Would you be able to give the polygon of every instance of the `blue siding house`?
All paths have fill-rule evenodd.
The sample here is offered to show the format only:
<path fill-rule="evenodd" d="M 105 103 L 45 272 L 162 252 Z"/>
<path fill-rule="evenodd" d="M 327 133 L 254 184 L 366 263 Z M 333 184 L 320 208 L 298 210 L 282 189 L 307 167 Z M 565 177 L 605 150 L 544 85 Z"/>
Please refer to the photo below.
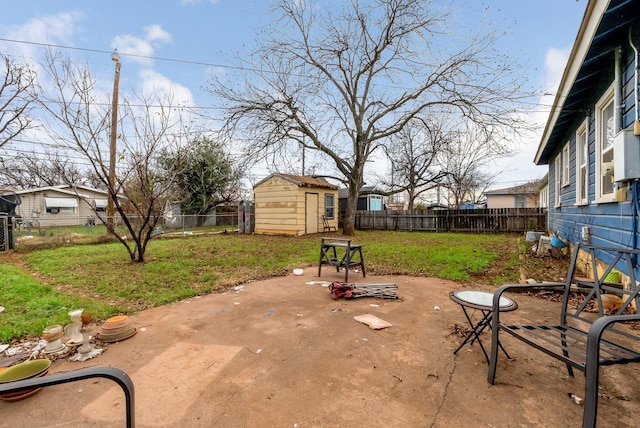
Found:
<path fill-rule="evenodd" d="M 640 162 L 640 113 L 638 97 L 640 30 L 640 0 L 589 0 L 583 19 L 555 98 L 535 159 L 536 165 L 548 165 L 549 199 L 548 229 L 572 243 L 581 242 L 610 247 L 638 248 Z"/>

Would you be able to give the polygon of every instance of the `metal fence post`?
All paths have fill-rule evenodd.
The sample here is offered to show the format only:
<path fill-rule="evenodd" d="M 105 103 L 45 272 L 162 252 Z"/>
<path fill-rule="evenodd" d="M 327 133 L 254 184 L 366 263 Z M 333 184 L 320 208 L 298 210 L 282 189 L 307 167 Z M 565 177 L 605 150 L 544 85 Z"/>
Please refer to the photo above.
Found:
<path fill-rule="evenodd" d="M 248 234 L 252 233 L 251 226 L 251 205 L 250 201 L 245 201 L 244 208 L 244 219 L 245 223 L 244 228 L 244 233 Z"/>
<path fill-rule="evenodd" d="M 244 234 L 244 205 L 243 201 L 240 201 L 238 205 L 238 213 L 237 211 L 238 217 L 238 233 L 240 234 Z"/>

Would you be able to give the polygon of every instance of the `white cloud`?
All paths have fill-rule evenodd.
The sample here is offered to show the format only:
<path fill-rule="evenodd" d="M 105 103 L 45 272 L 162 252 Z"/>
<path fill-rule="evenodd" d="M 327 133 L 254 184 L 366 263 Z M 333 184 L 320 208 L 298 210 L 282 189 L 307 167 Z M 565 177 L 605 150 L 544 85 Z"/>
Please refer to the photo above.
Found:
<path fill-rule="evenodd" d="M 54 15 L 30 19 L 27 23 L 9 27 L 8 34 L 22 40 L 44 43 L 51 42 L 71 42 L 71 36 L 75 33 L 77 22 L 81 20 L 82 14 L 78 12 L 69 12 L 67 13 L 61 13 Z"/>
<path fill-rule="evenodd" d="M 140 38 L 128 34 L 126 35 L 115 36 L 111 44 L 114 49 L 118 49 L 120 53 L 145 57 L 149 57 L 153 55 L 154 50 L 149 42 Z M 150 67 L 152 60 L 149 58 L 134 57 L 130 57 L 131 60 Z"/>
<path fill-rule="evenodd" d="M 16 40 L 40 43 L 61 44 L 73 45 L 72 37 L 77 31 L 78 22 L 83 18 L 82 14 L 78 12 L 59 13 L 59 14 L 29 19 L 26 23 L 9 26 L 1 32 L 6 38 Z M 35 58 L 39 56 L 37 53 L 41 48 L 38 46 L 26 44 L 7 43 L 2 46 L 3 53 L 14 53 L 21 56 Z"/>
<path fill-rule="evenodd" d="M 520 150 L 515 156 L 498 161 L 494 167 L 499 171 L 503 171 L 496 177 L 497 187 L 508 187 L 541 177 L 547 172 L 548 166 L 535 166 L 534 160 L 541 137 L 545 126 L 561 79 L 570 53 L 570 48 L 562 49 L 551 47 L 546 50 L 544 63 L 545 67 L 541 77 L 540 86 L 544 92 L 537 101 L 537 105 L 533 112 L 529 113 L 527 118 L 528 122 L 536 126 L 536 132 L 520 141 Z"/>
<path fill-rule="evenodd" d="M 546 53 L 545 57 L 546 85 L 544 86 L 557 88 L 563 73 L 570 53 L 570 49 L 565 49 L 549 48 Z"/>
<path fill-rule="evenodd" d="M 183 85 L 172 81 L 167 77 L 151 69 L 145 69 L 140 71 L 139 76 L 142 83 L 141 85 L 142 93 L 147 96 L 151 96 L 154 94 L 169 96 L 170 95 L 173 99 L 175 105 L 191 106 L 195 105 L 190 89 Z"/>
<path fill-rule="evenodd" d="M 144 27 L 145 36 L 143 38 L 129 34 L 119 35 L 114 37 L 111 43 L 111 47 L 118 50 L 122 54 L 136 55 L 129 58 L 143 65 L 149 67 L 152 63 L 152 58 L 155 48 L 159 46 L 163 43 L 170 43 L 172 40 L 172 35 L 164 30 L 160 25 L 155 24 L 150 26 Z"/>
<path fill-rule="evenodd" d="M 150 26 L 144 27 L 146 34 L 146 40 L 151 42 L 156 41 L 165 42 L 169 43 L 172 42 L 172 38 L 171 34 L 167 32 L 159 25 L 155 24 Z"/>

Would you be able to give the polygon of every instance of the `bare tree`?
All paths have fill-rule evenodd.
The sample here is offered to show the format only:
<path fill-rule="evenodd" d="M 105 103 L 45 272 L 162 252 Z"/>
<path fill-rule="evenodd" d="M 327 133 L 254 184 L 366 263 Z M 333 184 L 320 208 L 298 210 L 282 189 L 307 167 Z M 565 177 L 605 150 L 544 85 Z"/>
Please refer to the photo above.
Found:
<path fill-rule="evenodd" d="M 449 204 L 459 208 L 462 203 L 466 202 L 477 203 L 482 194 L 490 187 L 494 174 L 490 174 L 487 168 L 494 160 L 510 155 L 509 147 L 492 144 L 494 137 L 486 134 L 486 130 L 470 126 L 466 131 L 451 133 L 445 149 L 440 154 L 440 160 L 441 168 L 447 172 L 442 186 L 448 191 L 448 200 Z"/>
<path fill-rule="evenodd" d="M 180 143 L 190 131 L 180 115 L 180 110 L 172 107 L 172 100 L 168 97 L 138 95 L 135 102 L 124 101 L 118 110 L 122 113 L 119 119 L 118 160 L 114 186 L 109 186 L 109 148 L 110 116 L 108 94 L 103 94 L 102 99 L 96 88 L 96 83 L 87 69 L 53 55 L 48 55 L 45 67 L 56 93 L 52 98 L 42 97 L 42 104 L 54 120 L 46 126 L 52 141 L 56 141 L 59 148 L 68 150 L 73 156 L 84 158 L 104 189 L 108 191 L 114 201 L 114 206 L 126 231 L 116 230 L 116 225 L 107 222 L 105 212 L 95 211 L 96 216 L 107 225 L 109 233 L 125 246 L 132 261 L 143 262 L 147 246 L 162 215 L 167 197 L 174 184 L 174 175 L 162 173 L 157 156 L 161 149 Z"/>
<path fill-rule="evenodd" d="M 40 153 L 21 151 L 10 159 L 0 158 L 0 168 L 4 171 L 0 179 L 0 186 L 22 189 L 37 187 L 52 186 L 62 184 L 93 185 L 92 176 L 84 169 L 80 167 L 66 156 L 56 152 Z"/>
<path fill-rule="evenodd" d="M 389 194 L 395 194 L 403 192 L 407 194 L 408 209 L 413 211 L 416 200 L 424 193 L 437 187 L 443 180 L 448 173 L 438 164 L 438 157 L 448 144 L 447 140 L 448 136 L 442 121 L 429 121 L 415 118 L 400 131 L 391 137 L 392 142 L 387 149 L 387 156 L 391 166 L 391 180 L 381 179 L 381 184 L 389 189 Z"/>
<path fill-rule="evenodd" d="M 20 64 L 9 57 L 5 55 L 0 55 L 5 71 L 4 78 L 0 84 L 0 147 L 12 141 L 31 126 L 32 120 L 30 116 L 30 111 L 34 103 L 37 86 L 37 77 L 33 69 L 26 65 Z"/>
<path fill-rule="evenodd" d="M 214 76 L 210 92 L 221 99 L 228 131 L 233 136 L 249 143 L 250 153 L 261 155 L 290 148 L 291 141 L 322 153 L 329 159 L 347 184 L 349 196 L 344 221 L 344 234 L 353 235 L 358 195 L 363 184 L 366 161 L 414 118 L 445 114 L 454 122 L 465 118 L 494 136 L 507 134 L 520 126 L 515 103 L 521 96 L 522 78 L 514 73 L 514 66 L 492 49 L 496 40 L 494 32 L 464 33 L 467 38 L 455 45 L 462 33 L 450 31 L 447 27 L 454 15 L 444 11 L 441 3 L 428 0 L 380 0 L 339 2 L 338 13 L 327 4 L 318 5 L 311 1 L 279 0 L 273 8 L 278 17 L 259 39 L 260 44 L 244 67 L 244 80 L 237 86 Z"/>

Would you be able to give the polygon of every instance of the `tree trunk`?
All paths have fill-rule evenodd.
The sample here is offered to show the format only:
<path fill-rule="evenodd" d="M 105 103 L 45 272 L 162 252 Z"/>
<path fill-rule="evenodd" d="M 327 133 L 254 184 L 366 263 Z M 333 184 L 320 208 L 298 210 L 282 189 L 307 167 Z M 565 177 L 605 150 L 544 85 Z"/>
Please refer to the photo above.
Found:
<path fill-rule="evenodd" d="M 343 220 L 343 235 L 353 236 L 355 232 L 355 219 L 357 208 L 358 202 L 359 192 L 361 185 L 351 182 L 349 183 L 347 204 L 345 214 Z"/>

